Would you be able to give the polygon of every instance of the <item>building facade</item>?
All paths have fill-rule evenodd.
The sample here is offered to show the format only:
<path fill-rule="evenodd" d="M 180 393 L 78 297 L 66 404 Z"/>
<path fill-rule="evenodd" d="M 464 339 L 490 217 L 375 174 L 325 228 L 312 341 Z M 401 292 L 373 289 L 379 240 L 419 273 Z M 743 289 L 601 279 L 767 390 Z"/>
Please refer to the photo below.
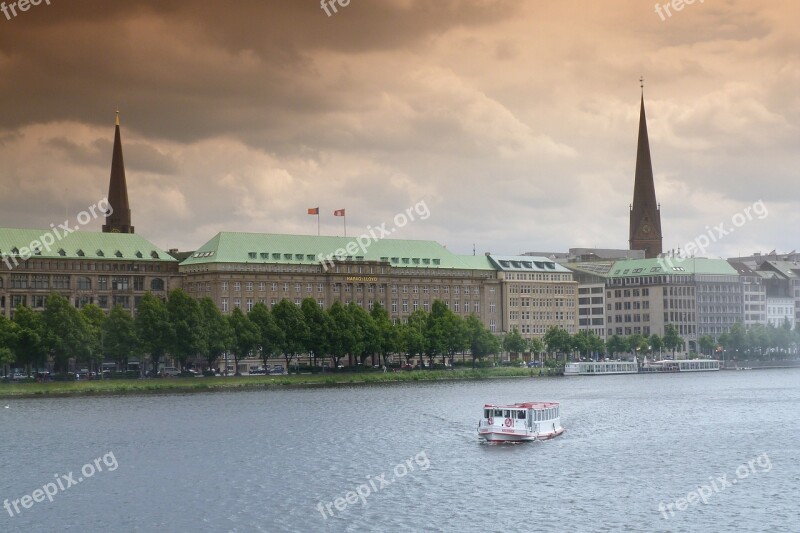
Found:
<path fill-rule="evenodd" d="M 140 236 L 131 234 L 78 231 L 64 236 L 51 247 L 41 246 L 42 236 L 52 230 L 39 230 L 0 228 L 0 252 L 2 259 L 0 266 L 0 312 L 11 319 L 17 306 L 24 305 L 36 310 L 43 310 L 48 294 L 58 292 L 78 308 L 94 303 L 107 312 L 116 304 L 134 313 L 142 296 L 148 291 L 164 299 L 170 289 L 182 287 L 182 277 L 178 270 L 178 262 L 168 254 Z"/>
<path fill-rule="evenodd" d="M 379 301 L 395 322 L 405 321 L 416 310 L 430 311 L 433 301 L 440 300 L 461 317 L 475 313 L 492 331 L 501 332 L 506 328 L 502 310 L 501 283 L 493 266 L 486 256 L 458 256 L 435 242 L 386 239 L 375 241 L 366 249 L 348 254 L 355 240 L 341 237 L 325 237 L 223 232 L 214 237 L 181 263 L 180 270 L 185 279 L 185 290 L 195 298 L 210 297 L 225 314 L 238 307 L 247 312 L 258 302 L 272 307 L 284 298 L 298 305 L 306 298 L 313 298 L 321 308 L 328 309 L 336 300 L 344 305 L 353 302 L 369 311 Z"/>
<path fill-rule="evenodd" d="M 571 334 L 578 332 L 578 284 L 573 278 L 573 273 L 558 263 L 543 257 L 527 256 L 502 256 L 490 254 L 489 258 L 496 269 L 502 288 L 501 306 L 503 311 L 507 332 L 515 328 L 526 338 L 542 338 L 550 327 L 559 327 Z"/>

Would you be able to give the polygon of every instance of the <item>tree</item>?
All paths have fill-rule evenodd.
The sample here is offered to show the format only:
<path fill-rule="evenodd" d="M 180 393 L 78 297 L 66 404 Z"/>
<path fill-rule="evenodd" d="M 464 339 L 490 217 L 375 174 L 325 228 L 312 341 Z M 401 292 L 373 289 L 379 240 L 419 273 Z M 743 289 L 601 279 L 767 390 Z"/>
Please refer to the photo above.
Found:
<path fill-rule="evenodd" d="M 421 359 L 424 354 L 429 353 L 427 346 L 427 338 L 426 331 L 428 320 L 428 315 L 423 309 L 418 309 L 410 314 L 407 321 L 401 328 L 401 335 L 403 350 L 406 355 L 407 363 L 411 363 L 412 357 L 420 356 L 420 369 L 422 365 Z"/>
<path fill-rule="evenodd" d="M 702 353 L 705 355 L 711 355 L 712 351 L 715 346 L 714 339 L 708 335 L 704 335 L 699 338 L 698 343 Z"/>
<path fill-rule="evenodd" d="M 257 348 L 260 354 L 264 368 L 267 369 L 269 358 L 280 353 L 280 348 L 283 337 L 283 333 L 277 325 L 268 307 L 264 303 L 258 302 L 251 310 L 248 314 L 248 318 L 257 326 L 259 333 Z"/>
<path fill-rule="evenodd" d="M 86 361 L 89 368 L 99 372 L 104 358 L 103 343 L 103 326 L 107 319 L 107 316 L 101 308 L 94 304 L 89 304 L 81 308 L 80 312 L 87 326 L 88 332 L 88 340 L 86 354 Z"/>
<path fill-rule="evenodd" d="M 148 291 L 141 299 L 135 320 L 137 334 L 142 352 L 150 355 L 152 366 L 153 375 L 158 374 L 160 361 L 167 351 L 168 347 L 173 346 L 174 331 L 170 322 L 168 309 L 164 302 Z"/>
<path fill-rule="evenodd" d="M 284 334 L 280 344 L 280 352 L 284 355 L 288 373 L 291 360 L 300 354 L 306 352 L 310 334 L 309 329 L 305 322 L 303 314 L 299 307 L 284 298 L 273 308 L 272 313 L 274 319 L 277 326 Z"/>
<path fill-rule="evenodd" d="M 543 340 L 549 352 L 557 354 L 562 352 L 566 355 L 571 349 L 572 344 L 571 335 L 562 328 L 554 326 L 551 326 L 544 335 Z"/>
<path fill-rule="evenodd" d="M 352 317 L 341 304 L 336 300 L 329 309 L 328 312 L 331 322 L 329 353 L 332 361 L 332 366 L 334 370 L 338 369 L 341 359 L 347 354 L 352 353 L 355 343 L 353 331 L 354 326 Z"/>
<path fill-rule="evenodd" d="M 446 318 L 447 340 L 447 353 L 452 367 L 454 356 L 457 353 L 466 351 L 469 347 L 469 337 L 465 321 L 462 317 L 451 312 Z"/>
<path fill-rule="evenodd" d="M 397 351 L 399 343 L 398 329 L 393 325 L 385 308 L 378 302 L 376 302 L 370 312 L 370 314 L 376 326 L 377 344 L 377 350 L 382 358 L 382 364 L 386 367 L 388 354 Z"/>
<path fill-rule="evenodd" d="M 655 333 L 653 333 L 649 338 L 649 342 L 650 350 L 654 353 L 657 351 L 661 351 L 664 347 L 664 342 L 662 337 Z"/>
<path fill-rule="evenodd" d="M 239 361 L 243 358 L 247 357 L 251 352 L 257 348 L 260 335 L 260 331 L 256 325 L 242 312 L 240 308 L 235 307 L 232 312 L 227 318 L 232 333 L 231 352 L 234 358 L 235 370 L 235 375 L 241 375 L 239 371 Z"/>
<path fill-rule="evenodd" d="M 3 375 L 7 374 L 7 366 L 13 364 L 16 360 L 13 349 L 17 333 L 17 325 L 5 317 L 4 315 L 0 314 L 0 367 Z"/>
<path fill-rule="evenodd" d="M 505 337 L 502 342 L 503 351 L 504 350 L 510 353 L 519 354 L 525 351 L 526 345 L 525 339 L 522 336 L 516 327 L 512 327 L 512 330 Z"/>
<path fill-rule="evenodd" d="M 473 314 L 466 318 L 465 323 L 468 336 L 473 368 L 475 367 L 477 360 L 482 360 L 484 357 L 498 353 L 502 347 L 500 339 L 487 328 L 483 324 L 478 317 Z"/>
<path fill-rule="evenodd" d="M 13 350 L 16 359 L 16 363 L 24 366 L 29 376 L 31 367 L 43 367 L 47 359 L 44 338 L 44 327 L 42 315 L 25 306 L 18 306 L 15 312 L 13 321 L 16 326 L 13 341 Z"/>
<path fill-rule="evenodd" d="M 346 308 L 353 318 L 355 344 L 354 353 L 358 357 L 360 365 L 364 365 L 367 357 L 372 357 L 374 362 L 374 354 L 379 350 L 378 337 L 378 331 L 373 319 L 362 307 L 354 302 L 351 302 Z"/>
<path fill-rule="evenodd" d="M 131 314 L 120 306 L 117 305 L 112 308 L 107 320 L 103 323 L 103 347 L 106 354 L 117 363 L 118 367 L 122 370 L 126 370 L 129 358 L 134 354 L 138 353 L 139 345 L 139 340 L 136 329 L 136 325 Z"/>
<path fill-rule="evenodd" d="M 542 354 L 545 350 L 545 347 L 543 341 L 537 337 L 533 337 L 528 342 L 528 348 L 532 355 L 532 359 L 536 360 L 534 356 Z"/>
<path fill-rule="evenodd" d="M 612 357 L 619 353 L 627 351 L 627 342 L 619 335 L 615 334 L 610 337 L 606 343 L 606 347 L 609 353 Z"/>
<path fill-rule="evenodd" d="M 675 356 L 675 351 L 684 344 L 684 339 L 680 337 L 677 330 L 674 325 L 668 324 L 665 328 L 665 333 L 663 341 L 666 348 L 672 350 L 673 359 Z"/>
<path fill-rule="evenodd" d="M 69 359 L 73 357 L 80 359 L 86 356 L 90 342 L 89 328 L 78 310 L 64 297 L 57 293 L 51 293 L 45 303 L 45 309 L 42 315 L 44 338 L 45 343 L 54 360 L 54 368 L 56 372 L 67 372 L 69 364 Z"/>
<path fill-rule="evenodd" d="M 203 355 L 210 371 L 213 368 L 220 357 L 229 350 L 232 343 L 233 334 L 229 323 L 211 298 L 203 297 L 199 302 L 203 326 L 207 336 L 207 341 L 205 345 Z"/>
<path fill-rule="evenodd" d="M 203 320 L 199 303 L 181 288 L 170 291 L 166 305 L 169 317 L 170 326 L 173 332 L 171 348 L 171 354 L 178 359 L 181 371 L 186 368 L 189 359 L 195 357 L 199 354 L 206 352 L 206 347 L 208 340 L 206 331 L 203 327 Z"/>

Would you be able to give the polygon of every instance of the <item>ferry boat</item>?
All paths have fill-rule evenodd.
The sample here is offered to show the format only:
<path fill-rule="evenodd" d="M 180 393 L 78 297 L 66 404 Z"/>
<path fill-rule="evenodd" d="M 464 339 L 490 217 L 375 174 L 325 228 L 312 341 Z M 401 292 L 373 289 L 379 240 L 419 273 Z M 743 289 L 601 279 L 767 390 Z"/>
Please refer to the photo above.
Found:
<path fill-rule="evenodd" d="M 489 442 L 519 442 L 551 439 L 561 434 L 565 431 L 560 422 L 560 408 L 558 403 L 550 402 L 529 402 L 509 405 L 501 405 L 485 404 L 483 410 L 483 417 L 479 422 L 477 430 L 479 437 Z"/>
<path fill-rule="evenodd" d="M 639 370 L 638 363 L 635 359 L 634 361 L 615 361 L 593 362 L 570 362 L 565 365 L 564 376 L 590 375 L 636 374 Z"/>
<path fill-rule="evenodd" d="M 641 370 L 643 372 L 693 372 L 716 371 L 720 371 L 720 361 L 712 359 L 688 359 L 686 360 L 666 360 L 650 362 L 644 361 Z"/>

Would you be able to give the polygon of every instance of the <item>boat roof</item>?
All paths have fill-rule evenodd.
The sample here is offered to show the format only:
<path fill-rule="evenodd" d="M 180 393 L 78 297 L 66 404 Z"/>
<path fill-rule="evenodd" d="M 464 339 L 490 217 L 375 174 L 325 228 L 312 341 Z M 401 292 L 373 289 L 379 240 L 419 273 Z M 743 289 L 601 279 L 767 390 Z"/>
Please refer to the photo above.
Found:
<path fill-rule="evenodd" d="M 557 407 L 560 405 L 556 402 L 527 402 L 523 403 L 519 403 L 507 405 L 493 404 L 485 404 L 483 408 L 504 408 L 529 409 L 527 408 L 536 409 L 543 409 Z"/>

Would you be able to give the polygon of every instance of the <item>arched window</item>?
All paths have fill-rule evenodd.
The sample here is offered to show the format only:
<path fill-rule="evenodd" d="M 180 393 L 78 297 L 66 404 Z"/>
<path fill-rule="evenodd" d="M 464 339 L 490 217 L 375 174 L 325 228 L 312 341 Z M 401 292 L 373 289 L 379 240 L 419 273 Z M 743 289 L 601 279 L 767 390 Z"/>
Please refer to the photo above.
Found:
<path fill-rule="evenodd" d="M 3 279 L 4 278 L 0 277 L 0 288 L 3 288 L 4 287 L 3 283 Z"/>
<path fill-rule="evenodd" d="M 78 277 L 77 282 L 77 286 L 78 290 L 91 290 L 91 282 L 90 278 L 86 277 Z"/>
<path fill-rule="evenodd" d="M 151 281 L 151 290 L 158 291 L 163 291 L 164 289 L 164 281 L 160 278 L 156 278 Z"/>

